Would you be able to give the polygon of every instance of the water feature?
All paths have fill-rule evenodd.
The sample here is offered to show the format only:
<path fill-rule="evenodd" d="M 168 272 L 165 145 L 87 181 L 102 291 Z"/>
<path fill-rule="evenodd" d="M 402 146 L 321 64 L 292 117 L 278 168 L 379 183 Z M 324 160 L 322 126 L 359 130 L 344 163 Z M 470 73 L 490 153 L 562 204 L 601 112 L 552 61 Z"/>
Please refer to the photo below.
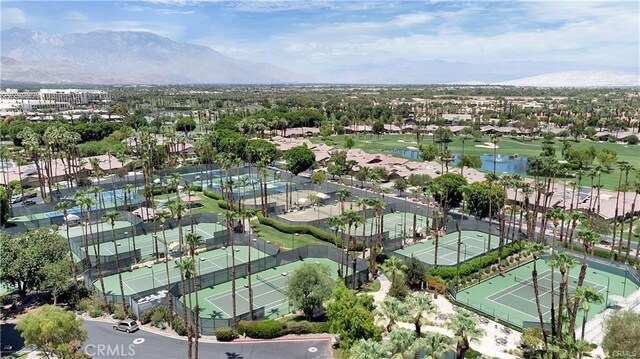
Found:
<path fill-rule="evenodd" d="M 528 165 L 528 158 L 524 157 L 514 157 L 514 156 L 498 154 L 496 157 L 496 173 L 503 173 L 524 175 L 527 173 Z M 410 159 L 419 159 L 420 154 L 419 151 L 404 149 L 393 149 L 391 150 L 385 150 L 386 153 L 399 154 Z M 482 162 L 481 169 L 488 171 L 493 171 L 494 157 L 492 154 L 484 154 L 479 156 Z M 454 159 L 452 163 L 454 166 L 459 162 L 461 155 L 458 153 L 454 153 Z"/>

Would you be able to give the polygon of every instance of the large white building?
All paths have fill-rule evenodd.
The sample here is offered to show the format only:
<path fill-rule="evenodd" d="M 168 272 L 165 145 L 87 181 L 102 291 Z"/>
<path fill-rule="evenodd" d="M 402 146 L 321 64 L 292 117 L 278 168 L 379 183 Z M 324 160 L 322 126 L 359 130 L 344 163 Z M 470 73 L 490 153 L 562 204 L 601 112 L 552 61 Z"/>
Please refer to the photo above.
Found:
<path fill-rule="evenodd" d="M 99 103 L 108 102 L 112 99 L 107 91 L 101 90 L 73 89 L 42 89 L 38 91 L 19 91 L 15 89 L 8 89 L 0 92 L 0 100 L 33 100 L 48 101 L 68 103 L 72 105 L 80 105 L 99 102 Z"/>

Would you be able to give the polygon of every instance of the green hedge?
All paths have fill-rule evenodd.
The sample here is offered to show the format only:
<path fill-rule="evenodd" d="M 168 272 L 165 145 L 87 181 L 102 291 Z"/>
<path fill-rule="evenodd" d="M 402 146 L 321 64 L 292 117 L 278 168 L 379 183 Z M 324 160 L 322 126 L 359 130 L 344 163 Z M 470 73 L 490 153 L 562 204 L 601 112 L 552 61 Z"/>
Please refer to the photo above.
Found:
<path fill-rule="evenodd" d="M 258 219 L 261 224 L 269 226 L 281 232 L 289 234 L 297 233 L 310 235 L 322 241 L 337 245 L 342 245 L 342 240 L 334 235 L 314 226 L 308 225 L 290 225 L 276 219 L 265 217 L 262 214 L 258 213 Z M 355 250 L 362 250 L 362 243 L 356 243 L 356 247 Z M 348 248 L 353 249 L 351 245 Z"/>
<path fill-rule="evenodd" d="M 222 200 L 222 196 L 219 194 L 211 190 L 207 189 L 206 188 L 203 192 L 203 194 L 207 197 L 217 200 Z"/>
<path fill-rule="evenodd" d="M 286 334 L 285 328 L 285 324 L 278 321 L 272 320 L 264 320 L 262 321 L 242 321 L 238 322 L 238 333 L 243 334 L 251 338 L 258 339 L 269 339 L 276 338 L 282 336 Z"/>
<path fill-rule="evenodd" d="M 598 248 L 594 248 L 593 252 L 593 256 L 609 260 L 611 252 L 610 250 Z M 617 245 L 614 251 L 614 260 L 620 262 L 625 262 L 626 251 L 623 245 L 623 253 L 621 257 L 617 250 Z M 629 265 L 633 266 L 636 265 L 635 255 L 629 254 L 628 259 Z M 584 251 L 584 247 L 576 245 L 572 245 L 574 250 L 583 253 Z"/>
<path fill-rule="evenodd" d="M 237 338 L 237 336 L 233 333 L 233 329 L 229 327 L 222 327 L 216 329 L 215 332 L 216 339 L 219 341 L 225 342 L 229 342 Z"/>
<path fill-rule="evenodd" d="M 316 322 L 301 321 L 297 322 L 286 322 L 286 332 L 289 334 L 298 334 L 296 335 L 305 334 L 313 334 L 326 333 L 329 331 L 328 322 Z"/>
<path fill-rule="evenodd" d="M 466 277 L 499 262 L 498 251 L 494 250 L 493 252 L 480 256 L 460 265 L 459 270 L 460 277 Z M 445 280 L 455 279 L 457 272 L 456 267 L 439 267 L 429 269 L 429 276 L 439 277 Z M 503 258 L 518 252 L 525 248 L 525 242 L 523 239 L 503 248 Z"/>

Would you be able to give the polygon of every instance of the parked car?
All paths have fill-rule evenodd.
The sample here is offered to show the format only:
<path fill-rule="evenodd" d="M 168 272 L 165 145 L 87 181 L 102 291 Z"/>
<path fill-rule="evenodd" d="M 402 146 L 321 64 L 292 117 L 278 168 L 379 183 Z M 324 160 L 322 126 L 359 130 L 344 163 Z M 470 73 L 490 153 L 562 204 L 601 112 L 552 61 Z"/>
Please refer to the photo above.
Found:
<path fill-rule="evenodd" d="M 138 324 L 135 320 L 127 319 L 119 321 L 113 327 L 114 330 L 123 331 L 129 333 L 136 331 L 139 329 Z"/>
<path fill-rule="evenodd" d="M 12 204 L 15 204 L 21 202 L 23 199 L 22 195 L 19 194 L 17 195 L 12 196 L 11 201 Z"/>
<path fill-rule="evenodd" d="M 34 205 L 37 203 L 33 200 L 27 200 L 22 203 L 26 206 Z"/>
<path fill-rule="evenodd" d="M 36 192 L 25 193 L 25 198 L 33 198 L 37 197 L 38 193 Z"/>

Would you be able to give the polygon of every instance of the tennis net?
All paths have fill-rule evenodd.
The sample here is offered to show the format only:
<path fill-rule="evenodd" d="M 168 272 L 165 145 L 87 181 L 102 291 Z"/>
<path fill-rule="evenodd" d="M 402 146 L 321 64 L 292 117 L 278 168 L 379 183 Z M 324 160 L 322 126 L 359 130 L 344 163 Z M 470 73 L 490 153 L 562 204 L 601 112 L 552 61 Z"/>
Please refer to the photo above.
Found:
<path fill-rule="evenodd" d="M 286 295 L 285 291 L 283 289 L 276 285 L 272 282 L 266 279 L 265 279 L 259 275 L 257 275 L 257 279 L 269 286 L 275 290 L 281 293 Z"/>

